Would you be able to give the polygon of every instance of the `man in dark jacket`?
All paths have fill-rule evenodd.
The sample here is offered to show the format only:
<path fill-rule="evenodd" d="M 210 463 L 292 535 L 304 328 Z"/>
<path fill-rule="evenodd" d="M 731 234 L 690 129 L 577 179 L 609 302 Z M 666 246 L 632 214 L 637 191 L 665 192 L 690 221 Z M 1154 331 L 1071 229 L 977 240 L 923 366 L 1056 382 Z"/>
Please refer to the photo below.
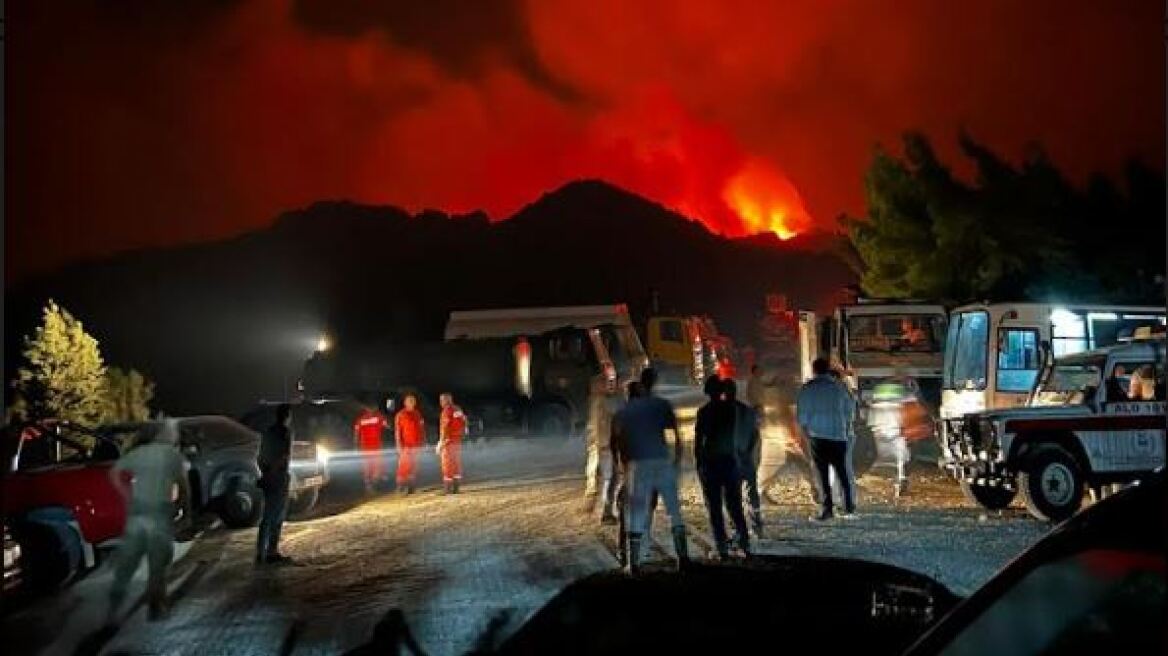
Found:
<path fill-rule="evenodd" d="M 698 410 L 695 427 L 694 455 L 699 479 L 701 483 L 717 551 L 720 558 L 728 558 L 729 546 L 723 512 L 723 502 L 729 513 L 737 534 L 739 546 L 745 555 L 749 555 L 749 537 L 741 498 L 742 480 L 738 465 L 738 447 L 735 438 L 736 404 L 726 398 L 726 382 L 712 375 L 706 380 L 704 390 L 710 400 Z"/>
<path fill-rule="evenodd" d="M 749 517 L 751 526 L 757 537 L 761 538 L 763 530 L 760 495 L 757 474 L 761 459 L 762 446 L 759 417 L 755 409 L 737 399 L 737 390 L 735 380 L 723 381 L 725 399 L 735 407 L 735 439 L 739 469 L 750 509 Z"/>
<path fill-rule="evenodd" d="M 290 456 L 292 440 L 291 423 L 291 407 L 287 404 L 277 406 L 275 423 L 263 433 L 257 462 L 261 473 L 259 486 L 264 493 L 264 507 L 258 530 L 256 560 L 257 565 L 268 563 L 283 564 L 291 562 L 290 558 L 279 553 L 278 544 L 286 513 L 290 480 Z"/>

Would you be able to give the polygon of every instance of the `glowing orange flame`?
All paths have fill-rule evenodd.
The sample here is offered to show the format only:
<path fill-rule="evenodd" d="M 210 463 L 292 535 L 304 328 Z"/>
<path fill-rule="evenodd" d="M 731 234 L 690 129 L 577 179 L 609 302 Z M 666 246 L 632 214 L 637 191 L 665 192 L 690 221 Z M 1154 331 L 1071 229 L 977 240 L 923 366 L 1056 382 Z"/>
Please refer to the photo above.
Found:
<path fill-rule="evenodd" d="M 745 231 L 749 234 L 771 232 L 783 240 L 789 239 L 807 230 L 811 225 L 811 220 L 797 191 L 787 178 L 762 159 L 752 159 L 729 179 L 723 191 L 723 199 L 739 218 Z"/>

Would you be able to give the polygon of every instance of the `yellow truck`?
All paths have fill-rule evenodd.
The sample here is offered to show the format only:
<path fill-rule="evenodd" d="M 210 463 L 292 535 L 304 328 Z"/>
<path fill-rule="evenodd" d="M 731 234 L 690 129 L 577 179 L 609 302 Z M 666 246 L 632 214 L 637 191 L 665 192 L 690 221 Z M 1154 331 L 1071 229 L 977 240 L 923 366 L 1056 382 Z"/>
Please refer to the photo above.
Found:
<path fill-rule="evenodd" d="M 716 372 L 719 363 L 732 357 L 732 343 L 727 336 L 719 334 L 713 321 L 709 317 L 691 316 L 653 316 L 648 319 L 646 333 L 649 360 L 666 380 L 699 384 L 710 374 Z"/>

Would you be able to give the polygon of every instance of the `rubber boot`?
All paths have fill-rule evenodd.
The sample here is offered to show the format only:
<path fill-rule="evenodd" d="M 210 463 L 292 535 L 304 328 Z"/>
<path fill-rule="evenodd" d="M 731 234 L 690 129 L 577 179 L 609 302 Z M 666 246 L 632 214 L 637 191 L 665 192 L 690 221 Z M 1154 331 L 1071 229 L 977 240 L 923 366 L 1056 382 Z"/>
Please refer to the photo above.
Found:
<path fill-rule="evenodd" d="M 680 572 L 688 570 L 690 566 L 690 561 L 688 551 L 688 543 L 684 526 L 677 526 L 672 528 L 672 533 L 675 550 L 677 557 L 677 570 Z"/>
<path fill-rule="evenodd" d="M 750 558 L 752 554 L 751 553 L 749 537 L 747 534 L 739 535 L 738 544 L 744 558 Z"/>
<path fill-rule="evenodd" d="M 449 495 L 453 493 L 453 485 L 451 481 L 443 481 L 443 492 L 445 495 Z"/>
<path fill-rule="evenodd" d="M 625 572 L 631 575 L 636 575 L 640 573 L 642 535 L 639 533 L 633 533 L 629 532 L 627 541 Z"/>
<path fill-rule="evenodd" d="M 452 482 L 452 491 L 454 494 L 458 494 L 460 490 L 459 489 L 460 480 L 455 478 Z"/>

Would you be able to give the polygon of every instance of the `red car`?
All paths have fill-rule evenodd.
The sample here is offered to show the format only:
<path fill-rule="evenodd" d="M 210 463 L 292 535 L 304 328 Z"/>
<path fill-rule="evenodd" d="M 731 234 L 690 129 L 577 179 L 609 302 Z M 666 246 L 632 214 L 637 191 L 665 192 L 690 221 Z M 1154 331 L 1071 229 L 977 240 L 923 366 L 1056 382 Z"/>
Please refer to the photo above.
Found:
<path fill-rule="evenodd" d="M 20 547 L 22 578 L 35 588 L 55 586 L 96 565 L 102 548 L 108 546 L 122 535 L 126 518 L 126 502 L 109 477 L 110 470 L 122 451 L 122 445 L 113 440 L 58 421 L 24 426 L 18 434 L 5 437 L 5 453 L 10 465 L 3 479 L 2 509 L 5 524 Z M 184 485 L 180 485 L 181 492 L 175 518 L 186 519 L 188 503 Z"/>

